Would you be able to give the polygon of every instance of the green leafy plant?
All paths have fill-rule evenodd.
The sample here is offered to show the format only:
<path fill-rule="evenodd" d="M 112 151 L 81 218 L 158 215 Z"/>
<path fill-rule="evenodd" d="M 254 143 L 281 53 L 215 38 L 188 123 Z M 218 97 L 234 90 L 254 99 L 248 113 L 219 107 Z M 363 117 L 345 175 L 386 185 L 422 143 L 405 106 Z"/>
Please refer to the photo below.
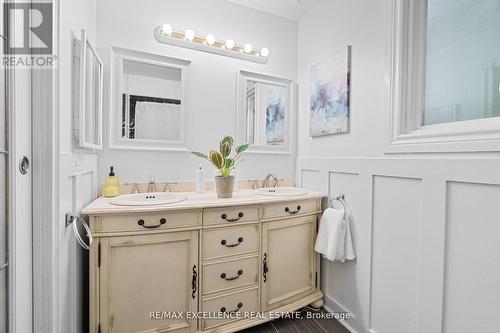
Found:
<path fill-rule="evenodd" d="M 212 150 L 207 154 L 200 153 L 195 151 L 191 152 L 195 156 L 208 160 L 216 169 L 220 170 L 221 176 L 225 177 L 229 177 L 232 171 L 238 164 L 242 162 L 241 155 L 249 146 L 249 144 L 244 144 L 240 145 L 235 149 L 235 153 L 233 157 L 229 157 L 232 151 L 234 140 L 231 136 L 225 136 L 220 142 L 219 146 L 219 150 Z"/>

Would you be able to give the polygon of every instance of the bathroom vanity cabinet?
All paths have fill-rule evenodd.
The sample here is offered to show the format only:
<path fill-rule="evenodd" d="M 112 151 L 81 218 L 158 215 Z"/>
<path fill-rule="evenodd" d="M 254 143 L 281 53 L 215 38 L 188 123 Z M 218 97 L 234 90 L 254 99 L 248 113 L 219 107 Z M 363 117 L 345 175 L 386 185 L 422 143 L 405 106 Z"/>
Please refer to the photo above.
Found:
<path fill-rule="evenodd" d="M 90 224 L 94 239 L 90 253 L 90 302 L 91 332 L 232 332 L 270 320 L 270 310 L 275 317 L 278 312 L 293 311 L 309 304 L 318 307 L 322 305 L 322 293 L 319 288 L 319 255 L 313 251 L 321 205 L 321 193 L 312 193 L 291 199 L 272 197 L 268 198 L 239 193 L 240 198 L 222 200 L 213 198 L 210 194 L 188 196 L 186 201 L 166 206 L 125 207 L 111 206 L 106 198 L 99 198 L 83 211 L 90 216 Z M 225 313 L 224 319 L 215 317 Z"/>

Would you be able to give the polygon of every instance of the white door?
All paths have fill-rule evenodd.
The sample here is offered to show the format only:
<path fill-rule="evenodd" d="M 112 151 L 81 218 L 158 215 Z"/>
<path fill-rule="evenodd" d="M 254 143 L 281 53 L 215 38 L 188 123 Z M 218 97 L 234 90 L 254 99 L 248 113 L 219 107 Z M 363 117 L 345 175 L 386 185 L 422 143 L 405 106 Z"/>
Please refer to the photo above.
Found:
<path fill-rule="evenodd" d="M 7 235 L 8 231 L 7 226 L 7 180 L 8 172 L 6 139 L 7 131 L 6 120 L 7 112 L 6 114 L 5 83 L 5 71 L 2 67 L 0 70 L 0 332 L 7 332 L 7 293 L 8 260 L 7 247 Z M 3 54 L 4 42 L 5 41 L 4 36 L 0 34 L 0 54 Z"/>
<path fill-rule="evenodd" d="M 7 232 L 8 240 L 7 244 L 8 263 L 7 270 L 8 288 L 7 292 L 8 306 L 8 332 L 32 332 L 32 198 L 31 145 L 31 69 L 8 69 L 2 68 L 3 81 L 2 88 L 5 104 L 2 100 L 3 112 L 6 116 L 1 115 L 5 122 L 0 130 L 1 134 L 5 140 L 0 147 L 2 161 L 6 158 L 8 162 L 0 161 L 0 171 L 3 182 L 7 184 L 6 197 L 0 197 L 0 214 L 4 214 L 6 209 Z M 24 29 L 22 20 L 13 20 L 7 15 L 9 20 L 8 31 L 4 42 L 12 44 L 13 37 L 19 38 L 17 31 Z M 7 201 L 9 205 L 3 206 Z M 1 257 L 0 262 L 5 259 Z"/>

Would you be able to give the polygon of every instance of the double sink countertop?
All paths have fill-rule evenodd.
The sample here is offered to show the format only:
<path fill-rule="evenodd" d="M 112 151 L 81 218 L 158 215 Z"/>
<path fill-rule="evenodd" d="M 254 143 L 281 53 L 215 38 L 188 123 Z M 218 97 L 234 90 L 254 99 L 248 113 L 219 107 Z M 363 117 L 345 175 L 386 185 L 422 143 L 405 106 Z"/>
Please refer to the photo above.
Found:
<path fill-rule="evenodd" d="M 152 212 L 210 208 L 250 205 L 309 200 L 319 199 L 326 196 L 322 193 L 308 189 L 306 194 L 289 196 L 269 196 L 257 194 L 254 190 L 242 190 L 233 193 L 233 198 L 217 198 L 216 192 L 206 192 L 202 193 L 188 192 L 172 192 L 186 196 L 186 200 L 174 203 L 159 205 L 129 206 L 124 206 L 114 205 L 109 202 L 114 198 L 99 197 L 82 210 L 82 214 L 91 215 L 119 214 L 139 212 Z"/>

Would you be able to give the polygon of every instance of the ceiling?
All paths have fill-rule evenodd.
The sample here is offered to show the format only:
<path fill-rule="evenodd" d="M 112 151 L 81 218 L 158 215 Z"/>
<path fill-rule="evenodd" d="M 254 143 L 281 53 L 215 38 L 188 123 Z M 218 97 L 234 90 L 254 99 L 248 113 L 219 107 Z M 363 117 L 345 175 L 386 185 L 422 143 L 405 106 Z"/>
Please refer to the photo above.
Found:
<path fill-rule="evenodd" d="M 228 0 L 228 1 L 247 7 L 292 20 L 297 21 L 301 19 L 309 10 L 317 4 L 321 0 Z"/>

